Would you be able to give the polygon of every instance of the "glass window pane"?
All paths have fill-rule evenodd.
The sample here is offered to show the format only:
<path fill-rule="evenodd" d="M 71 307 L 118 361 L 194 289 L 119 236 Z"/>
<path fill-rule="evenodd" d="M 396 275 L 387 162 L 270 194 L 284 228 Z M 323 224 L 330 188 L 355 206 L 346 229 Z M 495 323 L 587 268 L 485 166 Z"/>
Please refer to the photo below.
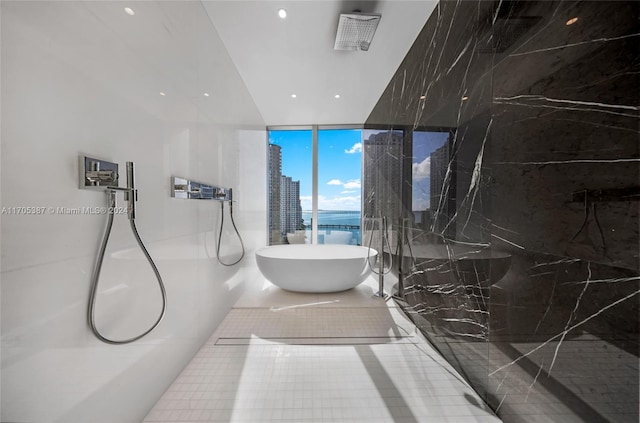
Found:
<path fill-rule="evenodd" d="M 365 217 L 370 218 L 386 217 L 390 224 L 395 224 L 403 215 L 402 183 L 403 179 L 403 154 L 404 136 L 402 130 L 382 130 L 368 129 L 363 131 L 364 163 L 364 193 L 365 197 L 364 208 Z"/>
<path fill-rule="evenodd" d="M 449 144 L 450 131 L 413 131 L 412 166 L 412 209 L 416 226 L 428 231 L 437 231 L 441 229 L 437 223 L 441 221 L 448 221 L 448 203 L 446 199 L 451 197 L 450 193 L 444 192 L 449 184 L 445 184 L 450 158 Z"/>
<path fill-rule="evenodd" d="M 363 133 L 363 157 L 364 169 L 363 173 L 364 181 L 363 187 L 364 203 L 363 210 L 364 244 L 378 249 L 382 241 L 380 237 L 382 222 L 376 223 L 376 219 L 385 218 L 389 229 L 387 233 L 390 248 L 395 249 L 397 231 L 392 228 L 407 214 L 403 197 L 403 182 L 405 178 L 403 174 L 404 150 L 405 139 L 403 130 L 373 129 L 365 129 Z"/>
<path fill-rule="evenodd" d="M 304 243 L 311 243 L 311 225 L 310 216 L 312 192 L 312 130 L 269 130 L 269 207 L 268 211 L 269 233 L 269 245 Z"/>
<path fill-rule="evenodd" d="M 327 129 L 318 131 L 318 244 L 344 244 L 361 245 L 361 233 L 360 229 L 361 215 L 362 130 L 358 129 Z"/>

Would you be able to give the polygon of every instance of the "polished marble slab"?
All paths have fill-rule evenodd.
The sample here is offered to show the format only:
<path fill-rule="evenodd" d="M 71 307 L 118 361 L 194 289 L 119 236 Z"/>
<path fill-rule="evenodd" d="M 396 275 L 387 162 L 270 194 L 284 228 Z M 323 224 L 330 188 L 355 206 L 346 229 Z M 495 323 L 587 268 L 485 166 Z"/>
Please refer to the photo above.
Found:
<path fill-rule="evenodd" d="M 441 1 L 415 42 L 366 122 L 380 140 L 384 131 L 404 134 L 387 152 L 402 144 L 403 151 L 387 158 L 402 169 L 393 199 L 384 195 L 393 176 L 384 173 L 395 167 L 383 162 L 364 171 L 383 174 L 381 186 L 363 184 L 369 208 L 388 211 L 396 235 L 390 249 L 400 264 L 406 311 L 436 347 L 476 389 L 504 421 L 638 421 L 638 386 L 640 263 L 639 210 L 640 200 L 640 52 L 639 3 L 632 1 Z M 425 214 L 433 217 L 428 224 L 418 223 L 410 192 L 416 182 L 411 172 L 413 139 L 418 131 L 449 131 L 446 172 L 441 177 L 441 200 Z M 500 252 L 502 259 L 486 262 L 470 257 L 460 260 L 460 248 Z M 385 205 L 389 200 L 402 203 L 401 211 Z"/>

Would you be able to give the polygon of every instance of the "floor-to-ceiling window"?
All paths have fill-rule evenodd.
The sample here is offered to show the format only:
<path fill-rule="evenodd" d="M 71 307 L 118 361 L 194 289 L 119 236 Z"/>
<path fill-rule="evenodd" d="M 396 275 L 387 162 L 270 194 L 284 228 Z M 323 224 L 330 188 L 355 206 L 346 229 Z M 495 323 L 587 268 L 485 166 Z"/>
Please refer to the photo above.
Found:
<path fill-rule="evenodd" d="M 362 162 L 362 129 L 319 129 L 318 135 L 318 244 L 344 244 L 361 245 L 361 184 Z"/>
<path fill-rule="evenodd" d="M 361 193 L 362 155 L 362 130 L 356 127 L 313 127 L 307 128 L 269 128 L 269 241 L 270 245 L 304 243 L 361 245 L 362 241 L 361 228 L 362 197 Z"/>
<path fill-rule="evenodd" d="M 268 209 L 269 245 L 311 242 L 311 219 L 303 210 L 312 210 L 312 166 L 313 160 L 312 147 L 312 129 L 290 129 L 286 130 L 269 130 L 268 196 L 269 204 Z"/>
<path fill-rule="evenodd" d="M 390 226 L 398 225 L 400 221 L 426 231 L 451 230 L 449 220 L 450 203 L 455 196 L 454 170 L 448 171 L 451 155 L 451 130 L 447 128 L 410 129 L 363 129 L 359 127 L 275 127 L 269 129 L 269 222 L 270 244 L 316 243 L 321 244 L 367 244 L 364 228 L 371 219 L 385 217 Z"/>

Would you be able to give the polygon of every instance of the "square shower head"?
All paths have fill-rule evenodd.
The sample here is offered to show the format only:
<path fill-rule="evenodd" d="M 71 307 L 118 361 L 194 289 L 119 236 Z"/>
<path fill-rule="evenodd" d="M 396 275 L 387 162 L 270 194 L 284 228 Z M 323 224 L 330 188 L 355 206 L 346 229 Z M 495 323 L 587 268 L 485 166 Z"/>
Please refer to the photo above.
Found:
<path fill-rule="evenodd" d="M 339 20 L 334 48 L 334 50 L 367 51 L 369 47 L 381 18 L 380 14 L 351 13 L 349 14 L 341 14 Z"/>

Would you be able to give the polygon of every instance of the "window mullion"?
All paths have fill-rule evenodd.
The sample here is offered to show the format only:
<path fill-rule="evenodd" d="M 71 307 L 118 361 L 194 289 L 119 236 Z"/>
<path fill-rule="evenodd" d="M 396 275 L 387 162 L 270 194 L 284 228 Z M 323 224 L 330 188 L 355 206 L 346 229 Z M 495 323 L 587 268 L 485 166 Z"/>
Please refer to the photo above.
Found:
<path fill-rule="evenodd" d="M 318 244 L 318 125 L 312 125 L 312 239 L 311 244 Z"/>

